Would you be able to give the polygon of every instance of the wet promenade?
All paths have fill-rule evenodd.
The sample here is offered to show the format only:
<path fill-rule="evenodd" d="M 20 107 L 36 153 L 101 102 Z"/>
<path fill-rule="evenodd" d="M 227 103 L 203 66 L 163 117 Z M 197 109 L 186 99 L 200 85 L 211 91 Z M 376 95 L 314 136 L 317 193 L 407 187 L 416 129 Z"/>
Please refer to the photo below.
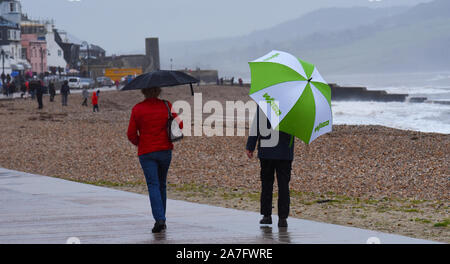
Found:
<path fill-rule="evenodd" d="M 153 221 L 147 196 L 105 188 L 72 182 L 54 178 L 13 171 L 0 168 L 0 244 L 19 243 L 38 243 L 65 244 L 69 238 L 74 237 L 82 243 L 183 243 L 223 243 L 227 244 L 246 243 L 367 243 L 368 238 L 375 237 L 382 243 L 433 243 L 428 241 L 355 228 L 290 218 L 288 228 L 278 228 L 276 224 L 278 219 L 274 217 L 274 226 L 261 228 L 258 224 L 260 217 L 258 213 L 235 210 L 172 200 L 168 201 L 167 225 L 168 229 L 165 233 L 151 234 Z"/>

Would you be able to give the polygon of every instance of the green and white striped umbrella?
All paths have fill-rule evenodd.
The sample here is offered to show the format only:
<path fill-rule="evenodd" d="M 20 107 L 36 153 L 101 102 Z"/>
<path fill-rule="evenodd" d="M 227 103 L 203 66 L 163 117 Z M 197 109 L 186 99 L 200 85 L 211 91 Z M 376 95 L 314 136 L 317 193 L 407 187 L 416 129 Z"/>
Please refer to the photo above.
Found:
<path fill-rule="evenodd" d="M 273 128 L 297 137 L 307 144 L 309 144 L 323 134 L 331 132 L 332 128 L 331 90 L 327 83 L 322 77 L 315 66 L 307 62 L 301 60 L 288 53 L 279 51 L 273 51 L 268 54 L 256 60 L 249 63 L 251 71 L 251 87 L 249 95 L 252 99 L 256 101 L 269 120 Z"/>

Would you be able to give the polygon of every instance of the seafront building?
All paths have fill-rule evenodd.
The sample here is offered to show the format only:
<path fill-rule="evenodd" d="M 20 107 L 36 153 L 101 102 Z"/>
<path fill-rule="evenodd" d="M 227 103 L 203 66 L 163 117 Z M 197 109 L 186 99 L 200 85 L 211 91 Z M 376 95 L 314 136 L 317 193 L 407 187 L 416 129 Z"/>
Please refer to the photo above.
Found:
<path fill-rule="evenodd" d="M 47 44 L 44 37 L 40 37 L 36 34 L 22 34 L 22 41 L 21 41 L 23 49 L 23 53 L 24 57 L 29 61 L 31 65 L 31 69 L 34 74 L 42 74 L 47 71 Z"/>
<path fill-rule="evenodd" d="M 56 42 L 56 38 L 55 27 L 53 23 L 46 23 L 46 33 L 45 38 L 47 46 L 47 67 L 48 71 L 54 74 L 58 72 L 63 72 L 67 67 L 67 63 L 64 57 L 64 53 L 62 47 Z"/>
<path fill-rule="evenodd" d="M 20 26 L 22 19 L 22 11 L 20 2 L 11 0 L 6 1 L 4 0 L 0 0 L 0 70 L 6 74 L 11 74 L 15 71 L 22 72 L 31 68 L 31 66 L 27 61 L 23 59 L 22 53 L 21 36 L 21 31 Z"/>
<path fill-rule="evenodd" d="M 86 66 L 95 61 L 104 59 L 106 56 L 106 51 L 99 46 L 83 41 L 77 39 L 67 32 L 55 27 L 54 21 L 50 20 L 37 20 L 29 18 L 27 14 L 23 14 L 21 2 L 17 0 L 0 0 L 0 73 L 9 74 L 13 76 L 21 75 L 29 77 L 33 75 L 61 74 L 77 72 L 86 71 Z"/>

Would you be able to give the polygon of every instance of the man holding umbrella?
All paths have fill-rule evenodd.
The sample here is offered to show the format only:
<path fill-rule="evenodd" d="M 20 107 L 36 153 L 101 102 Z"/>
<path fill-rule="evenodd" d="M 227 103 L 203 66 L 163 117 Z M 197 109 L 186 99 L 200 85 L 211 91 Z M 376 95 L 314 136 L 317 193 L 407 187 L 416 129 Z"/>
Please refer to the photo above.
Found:
<path fill-rule="evenodd" d="M 261 179 L 262 183 L 261 204 L 261 212 L 264 216 L 260 224 L 271 224 L 272 192 L 275 171 L 277 176 L 279 191 L 278 209 L 279 217 L 278 227 L 287 227 L 287 219 L 289 212 L 289 182 L 293 157 L 294 135 L 308 145 L 322 135 L 332 131 L 331 89 L 313 64 L 303 61 L 288 53 L 274 50 L 262 57 L 249 63 L 251 71 L 251 82 L 250 97 L 258 103 L 260 110 L 255 124 L 267 119 L 274 131 L 279 131 L 279 140 L 276 145 L 268 147 L 263 146 L 261 141 L 258 146 L 258 155 L 261 160 Z M 250 135 L 246 149 L 248 157 L 252 157 L 257 141 L 263 138 L 259 130 L 261 126 L 257 124 L 257 132 Z"/>
<path fill-rule="evenodd" d="M 274 177 L 276 172 L 278 187 L 278 214 L 279 218 L 278 227 L 287 227 L 287 219 L 289 215 L 290 207 L 290 197 L 289 184 L 291 177 L 291 171 L 294 154 L 294 137 L 283 132 L 279 132 L 271 129 L 271 126 L 264 113 L 259 109 L 258 110 L 252 126 L 246 147 L 246 153 L 249 159 L 253 158 L 256 145 L 258 145 L 258 157 L 260 160 L 261 172 L 260 176 L 262 185 L 262 189 L 260 201 L 261 206 L 260 211 L 263 217 L 259 224 L 272 224 L 272 204 Z M 268 142 L 276 140 L 271 144 Z"/>

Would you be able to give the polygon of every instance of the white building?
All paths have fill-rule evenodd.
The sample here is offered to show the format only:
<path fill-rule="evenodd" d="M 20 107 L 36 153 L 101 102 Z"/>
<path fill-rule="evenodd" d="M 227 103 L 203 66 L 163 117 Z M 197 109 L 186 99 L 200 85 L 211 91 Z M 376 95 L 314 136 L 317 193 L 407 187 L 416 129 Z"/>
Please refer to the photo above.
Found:
<path fill-rule="evenodd" d="M 65 61 L 64 56 L 63 50 L 56 41 L 55 38 L 54 25 L 50 23 L 47 23 L 46 26 L 47 32 L 45 36 L 45 37 L 47 44 L 47 63 L 48 69 L 50 72 L 52 67 L 56 68 L 60 67 L 64 70 L 67 66 L 67 62 Z"/>

